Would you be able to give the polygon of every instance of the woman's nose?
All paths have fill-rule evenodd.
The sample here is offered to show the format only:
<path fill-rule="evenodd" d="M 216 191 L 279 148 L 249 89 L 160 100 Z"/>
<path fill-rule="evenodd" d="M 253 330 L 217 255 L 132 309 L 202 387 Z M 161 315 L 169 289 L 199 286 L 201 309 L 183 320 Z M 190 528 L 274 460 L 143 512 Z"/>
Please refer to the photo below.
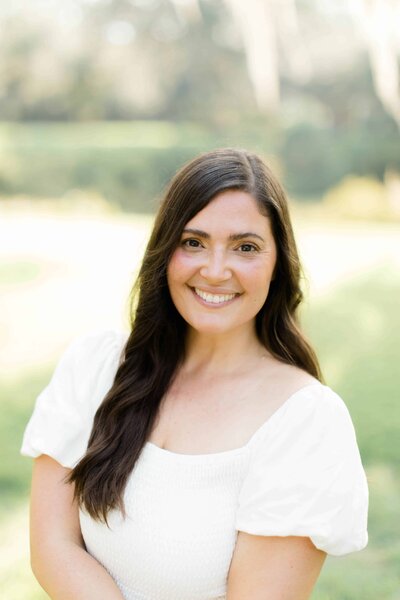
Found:
<path fill-rule="evenodd" d="M 227 258 L 224 252 L 208 252 L 204 263 L 200 269 L 200 274 L 203 278 L 213 282 L 224 281 L 230 278 L 232 274 L 229 266 L 227 262 Z"/>

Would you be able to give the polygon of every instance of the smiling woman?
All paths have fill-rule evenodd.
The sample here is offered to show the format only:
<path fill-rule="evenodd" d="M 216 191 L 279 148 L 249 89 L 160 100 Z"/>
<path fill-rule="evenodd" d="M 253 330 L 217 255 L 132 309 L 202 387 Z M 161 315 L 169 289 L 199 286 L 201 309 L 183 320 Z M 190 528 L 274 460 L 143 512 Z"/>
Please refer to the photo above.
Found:
<path fill-rule="evenodd" d="M 92 598 L 139 600 L 301 600 L 309 597 L 327 554 L 340 555 L 362 549 L 367 543 L 368 490 L 351 418 L 342 399 L 322 381 L 318 360 L 298 324 L 297 309 L 302 299 L 299 261 L 284 191 L 260 157 L 247 151 L 227 148 L 203 154 L 184 166 L 171 181 L 159 210 L 132 297 L 132 326 L 129 335 L 108 331 L 75 340 L 63 355 L 47 388 L 40 395 L 24 436 L 22 453 L 36 458 L 32 486 L 31 532 L 32 564 L 36 577 L 52 598 L 78 600 Z"/>

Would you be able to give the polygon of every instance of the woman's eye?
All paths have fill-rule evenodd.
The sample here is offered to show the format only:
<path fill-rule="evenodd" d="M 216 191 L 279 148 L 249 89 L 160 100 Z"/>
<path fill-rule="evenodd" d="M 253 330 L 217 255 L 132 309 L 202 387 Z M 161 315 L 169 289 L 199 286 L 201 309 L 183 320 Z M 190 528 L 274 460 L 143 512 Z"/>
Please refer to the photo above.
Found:
<path fill-rule="evenodd" d="M 197 248 L 201 247 L 201 245 L 199 241 L 195 239 L 190 238 L 182 241 L 182 246 L 189 248 Z"/>
<path fill-rule="evenodd" d="M 243 252 L 246 253 L 254 252 L 258 250 L 258 249 L 255 245 L 248 243 L 244 243 L 246 244 L 240 244 L 242 245 L 238 248 Z"/>

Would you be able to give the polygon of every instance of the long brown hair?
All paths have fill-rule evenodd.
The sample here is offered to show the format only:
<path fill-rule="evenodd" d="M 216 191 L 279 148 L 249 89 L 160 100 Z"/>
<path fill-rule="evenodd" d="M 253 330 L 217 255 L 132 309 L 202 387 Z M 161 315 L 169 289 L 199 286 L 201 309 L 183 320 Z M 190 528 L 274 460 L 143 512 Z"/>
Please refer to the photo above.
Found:
<path fill-rule="evenodd" d="M 75 497 L 94 519 L 107 522 L 107 513 L 114 508 L 124 512 L 123 494 L 127 480 L 153 427 L 161 400 L 171 384 L 183 359 L 186 323 L 176 309 L 170 297 L 166 274 L 169 261 L 180 240 L 184 226 L 218 194 L 224 190 L 235 189 L 246 191 L 255 198 L 262 213 L 270 218 L 277 249 L 277 268 L 265 304 L 256 316 L 256 330 L 260 341 L 279 360 L 300 367 L 318 379 L 322 379 L 317 357 L 298 326 L 297 309 L 302 299 L 300 286 L 301 268 L 289 215 L 286 197 L 282 187 L 259 156 L 243 150 L 227 148 L 209 152 L 201 155 L 182 167 L 169 184 L 157 215 L 139 274 L 131 295 L 131 332 L 126 344 L 122 361 L 117 370 L 113 384 L 96 413 L 86 453 L 70 474 L 68 481 L 75 483 Z"/>

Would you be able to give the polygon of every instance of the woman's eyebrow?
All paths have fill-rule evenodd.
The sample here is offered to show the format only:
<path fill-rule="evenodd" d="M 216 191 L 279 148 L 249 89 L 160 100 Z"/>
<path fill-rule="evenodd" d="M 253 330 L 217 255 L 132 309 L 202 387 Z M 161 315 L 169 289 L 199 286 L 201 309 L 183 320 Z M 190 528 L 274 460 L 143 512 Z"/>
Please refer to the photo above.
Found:
<path fill-rule="evenodd" d="M 231 241 L 237 241 L 242 239 L 251 237 L 256 238 L 264 242 L 266 241 L 259 234 L 252 232 L 239 232 L 241 233 L 231 234 L 228 239 Z M 182 233 L 185 234 L 189 233 L 190 234 L 196 235 L 203 238 L 208 239 L 211 237 L 208 233 L 198 229 L 189 228 L 185 228 Z"/>
<path fill-rule="evenodd" d="M 259 234 L 252 232 L 244 232 L 242 233 L 232 234 L 229 236 L 229 240 L 233 241 L 237 241 L 242 239 L 251 237 L 256 238 L 264 242 L 265 241 L 263 237 L 262 238 Z"/>

